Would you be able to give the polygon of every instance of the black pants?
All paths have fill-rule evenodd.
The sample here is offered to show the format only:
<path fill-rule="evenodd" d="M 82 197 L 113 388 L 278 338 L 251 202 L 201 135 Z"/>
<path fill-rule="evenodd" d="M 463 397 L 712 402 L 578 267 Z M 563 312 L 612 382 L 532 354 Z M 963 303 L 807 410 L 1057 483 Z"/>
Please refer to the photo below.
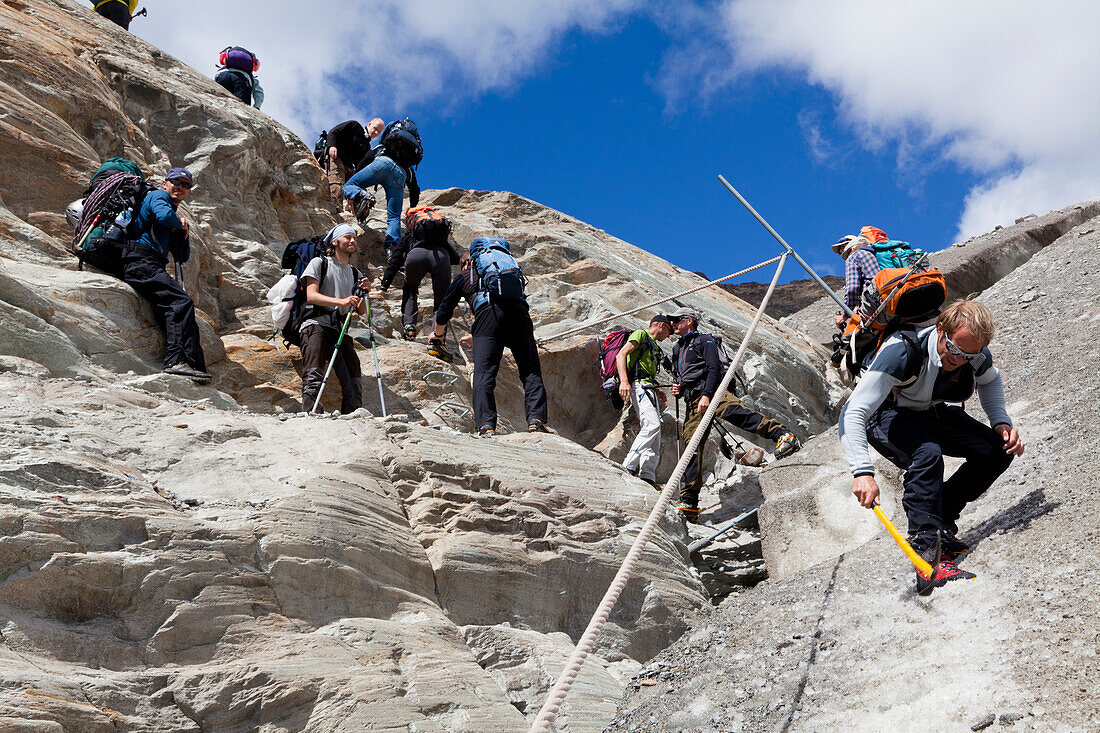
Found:
<path fill-rule="evenodd" d="M 227 70 L 223 70 L 215 76 L 215 81 L 229 91 L 243 103 L 247 105 L 252 105 L 252 87 L 250 83 L 239 74 L 231 72 Z"/>
<path fill-rule="evenodd" d="M 1008 467 L 1014 457 L 1004 452 L 1004 441 L 994 430 L 970 416 L 960 407 L 939 404 L 926 411 L 916 411 L 887 404 L 869 418 L 867 427 L 869 443 L 886 458 L 905 471 L 902 504 L 907 516 L 909 533 L 917 549 L 924 549 L 931 545 L 938 529 L 957 533 L 957 520 L 965 505 L 981 496 Z M 963 458 L 965 462 L 950 478 L 944 481 L 944 455 Z"/>
<path fill-rule="evenodd" d="M 303 378 L 302 400 L 303 410 L 308 412 L 312 409 L 322 385 L 328 362 L 332 357 L 339 331 L 314 324 L 303 328 L 301 334 L 301 351 L 303 359 Z M 333 367 L 341 388 L 341 414 L 348 414 L 362 406 L 361 367 L 359 359 L 355 352 L 353 340 L 346 333 Z"/>
<path fill-rule="evenodd" d="M 743 405 L 739 399 L 730 392 L 726 392 L 715 413 L 714 420 L 722 419 L 734 426 L 772 440 L 778 440 L 787 430 L 781 423 Z M 702 438 L 693 460 L 687 464 L 682 478 L 680 497 L 683 504 L 698 508 L 698 499 L 702 483 L 701 478 L 703 458 L 707 439 L 714 424 L 713 420 Z M 702 414 L 697 412 L 698 398 L 685 401 L 686 415 L 680 435 L 686 444 L 694 434 L 702 420 Z"/>
<path fill-rule="evenodd" d="M 416 325 L 418 318 L 418 289 L 424 277 L 430 274 L 432 280 L 433 300 L 433 312 L 438 309 L 445 295 L 451 280 L 451 268 L 450 257 L 443 249 L 418 247 L 411 250 L 405 260 L 405 274 L 402 295 L 402 312 L 404 325 Z"/>
<path fill-rule="evenodd" d="M 533 325 L 526 305 L 501 305 L 490 303 L 477 310 L 472 328 L 474 368 L 473 389 L 473 406 L 477 428 L 496 428 L 497 415 L 494 391 L 498 371 L 504 348 L 509 348 L 515 359 L 525 395 L 525 413 L 528 424 L 535 420 L 547 422 L 547 401 L 535 339 Z"/>
<path fill-rule="evenodd" d="M 120 0 L 115 0 L 105 3 L 96 8 L 97 13 L 125 29 L 128 30 L 132 18 L 130 13 L 128 4 Z"/>
<path fill-rule="evenodd" d="M 164 331 L 167 345 L 163 363 L 165 367 L 184 362 L 197 369 L 206 371 L 206 364 L 200 341 L 200 335 L 193 301 L 180 284 L 165 271 L 165 265 L 153 253 L 137 249 L 103 245 L 85 256 L 87 262 L 127 283 L 152 306 L 154 316 Z"/>

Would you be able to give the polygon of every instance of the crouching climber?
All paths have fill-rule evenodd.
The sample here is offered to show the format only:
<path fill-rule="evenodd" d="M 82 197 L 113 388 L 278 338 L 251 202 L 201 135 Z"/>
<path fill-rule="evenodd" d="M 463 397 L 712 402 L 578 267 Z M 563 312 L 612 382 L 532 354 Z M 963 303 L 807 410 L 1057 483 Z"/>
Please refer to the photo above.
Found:
<path fill-rule="evenodd" d="M 353 309 L 362 316 L 366 311 L 366 300 L 354 293 L 357 287 L 369 293 L 370 283 L 350 262 L 358 247 L 354 229 L 346 224 L 337 224 L 324 238 L 329 244 L 329 254 L 312 259 L 302 274 L 309 311 L 304 313 L 300 329 L 303 370 L 302 406 L 304 411 L 311 412 L 322 385 L 327 364 L 332 357 L 346 315 Z M 348 414 L 362 406 L 361 367 L 352 339 L 344 338 L 339 345 L 339 353 L 333 366 L 341 387 L 341 414 Z"/>
<path fill-rule="evenodd" d="M 668 338 L 672 332 L 672 320 L 668 315 L 659 314 L 652 317 L 648 329 L 638 329 L 631 333 L 616 356 L 616 369 L 619 379 L 619 394 L 623 401 L 631 401 L 639 421 L 639 431 L 622 465 L 624 469 L 656 487 L 656 471 L 659 464 L 661 440 L 661 406 L 666 398 L 657 388 L 657 374 L 662 355 L 658 343 Z"/>
<path fill-rule="evenodd" d="M 460 299 L 465 298 L 474 314 L 472 341 L 474 366 L 473 387 L 473 408 L 478 434 L 484 437 L 494 436 L 497 425 L 497 413 L 494 393 L 497 375 L 505 346 L 509 348 L 514 356 L 525 395 L 525 411 L 529 432 L 547 432 L 547 400 L 532 322 L 524 291 L 524 279 L 517 261 L 511 256 L 507 242 L 502 239 L 479 238 L 473 240 L 460 259 L 461 273 L 453 279 L 435 315 L 435 325 L 428 346 L 429 353 L 447 361 L 452 359 L 443 342 L 448 324 Z"/>
<path fill-rule="evenodd" d="M 949 305 L 932 328 L 898 331 L 883 344 L 840 414 L 840 440 L 854 476 L 853 492 L 863 507 L 872 508 L 880 496 L 868 444 L 905 472 L 902 504 L 907 517 L 910 546 L 931 561 L 938 536 L 941 555 L 935 574 L 938 586 L 949 580 L 974 578 L 973 574 L 959 569 L 956 563 L 970 548 L 957 537 L 957 522 L 964 506 L 980 497 L 1025 448 L 1006 411 L 1002 381 L 988 348 L 995 329 L 989 311 L 978 303 L 965 298 Z M 968 415 L 961 406 L 947 405 L 968 400 L 976 390 L 992 428 Z M 962 457 L 966 461 L 945 482 L 943 456 Z"/>
<path fill-rule="evenodd" d="M 673 330 L 680 337 L 673 350 L 674 380 L 672 395 L 685 398 L 686 414 L 681 434 L 684 441 L 689 441 L 699 425 L 724 375 L 720 358 L 720 349 L 714 337 L 698 331 L 700 314 L 692 308 L 683 307 L 672 314 Z M 781 423 L 757 411 L 745 407 L 737 397 L 727 390 L 720 403 L 714 417 L 722 419 L 737 427 L 777 442 L 773 454 L 778 459 L 786 457 L 802 448 L 799 439 Z M 699 514 L 698 500 L 702 482 L 702 450 L 711 426 L 709 424 L 695 456 L 686 466 L 681 487 L 679 510 L 688 521 L 697 521 Z"/>
<path fill-rule="evenodd" d="M 93 0 L 93 5 L 95 12 L 126 30 L 135 16 L 135 10 L 140 0 Z M 146 10 L 142 10 L 138 15 L 144 15 Z"/>
<path fill-rule="evenodd" d="M 255 75 L 260 66 L 260 60 L 253 54 L 244 48 L 233 46 L 222 50 L 219 57 L 219 71 L 215 77 L 215 81 L 246 105 L 252 105 L 259 110 L 264 100 L 264 91 Z"/>
<path fill-rule="evenodd" d="M 832 247 L 833 251 L 842 257 L 845 263 L 845 284 L 843 299 L 848 308 L 854 311 L 858 308 L 863 291 L 874 279 L 880 268 L 871 242 L 862 235 L 848 235 L 838 240 Z M 842 312 L 837 312 L 835 320 L 836 328 L 843 330 L 848 320 L 848 316 Z"/>

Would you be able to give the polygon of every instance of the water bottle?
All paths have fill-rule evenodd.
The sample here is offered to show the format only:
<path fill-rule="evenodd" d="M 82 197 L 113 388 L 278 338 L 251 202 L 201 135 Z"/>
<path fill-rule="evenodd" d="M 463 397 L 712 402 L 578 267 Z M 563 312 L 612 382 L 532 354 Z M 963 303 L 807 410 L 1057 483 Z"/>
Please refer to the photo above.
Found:
<path fill-rule="evenodd" d="M 132 220 L 132 208 L 128 208 L 120 212 L 115 218 L 113 222 L 107 229 L 104 235 L 104 238 L 113 242 L 122 243 L 126 241 L 128 228 Z"/>

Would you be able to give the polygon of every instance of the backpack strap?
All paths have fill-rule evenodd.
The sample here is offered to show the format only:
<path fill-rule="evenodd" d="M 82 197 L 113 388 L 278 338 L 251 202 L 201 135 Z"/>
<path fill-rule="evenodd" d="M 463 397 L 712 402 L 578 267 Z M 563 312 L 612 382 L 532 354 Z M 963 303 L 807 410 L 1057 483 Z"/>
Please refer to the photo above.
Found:
<path fill-rule="evenodd" d="M 915 383 L 921 371 L 924 362 L 923 358 L 927 347 L 927 338 L 918 338 L 915 330 L 909 329 L 902 329 L 897 332 L 906 349 L 906 368 L 903 374 L 903 379 L 895 389 L 902 389 Z"/>

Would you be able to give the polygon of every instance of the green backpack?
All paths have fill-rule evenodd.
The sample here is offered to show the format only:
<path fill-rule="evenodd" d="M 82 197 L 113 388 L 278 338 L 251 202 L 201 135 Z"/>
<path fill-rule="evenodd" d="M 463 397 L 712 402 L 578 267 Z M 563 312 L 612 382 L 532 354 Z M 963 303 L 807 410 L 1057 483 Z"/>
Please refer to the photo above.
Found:
<path fill-rule="evenodd" d="M 113 172 L 123 172 L 138 176 L 144 179 L 145 177 L 143 172 L 137 164 L 128 159 L 120 157 L 113 157 L 104 161 L 92 176 L 90 180 L 89 185 L 84 194 L 86 198 L 106 176 Z"/>

